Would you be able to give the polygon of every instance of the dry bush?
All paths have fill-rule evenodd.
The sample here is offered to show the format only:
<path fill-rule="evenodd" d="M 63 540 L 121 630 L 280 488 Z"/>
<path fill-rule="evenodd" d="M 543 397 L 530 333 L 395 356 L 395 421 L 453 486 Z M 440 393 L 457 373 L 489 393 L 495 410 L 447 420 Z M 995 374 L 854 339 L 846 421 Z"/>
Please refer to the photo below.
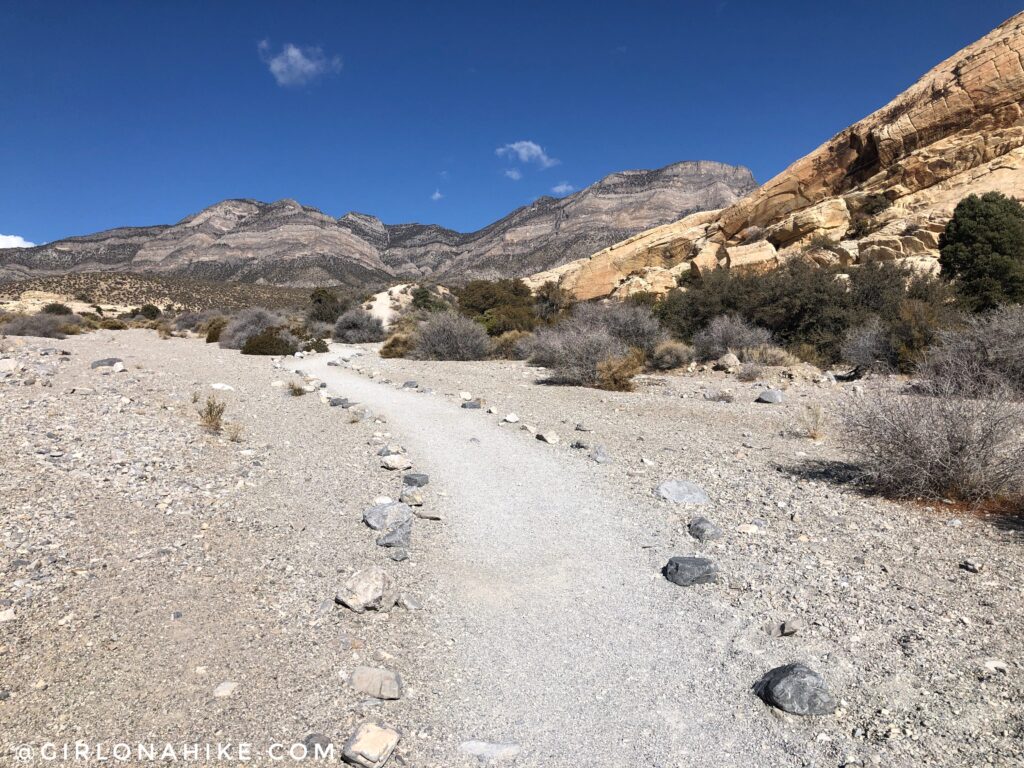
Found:
<path fill-rule="evenodd" d="M 826 420 L 824 415 L 824 411 L 820 404 L 808 404 L 799 417 L 797 433 L 802 436 L 814 440 L 824 437 Z"/>
<path fill-rule="evenodd" d="M 58 302 L 47 303 L 40 311 L 44 314 L 55 315 L 70 315 L 74 313 L 68 305 Z"/>
<path fill-rule="evenodd" d="M 231 442 L 238 443 L 242 441 L 242 436 L 245 428 L 240 424 L 236 422 L 232 422 L 227 425 L 225 430 L 228 438 Z"/>
<path fill-rule="evenodd" d="M 206 343 L 218 343 L 220 339 L 222 332 L 229 322 L 228 318 L 222 316 L 220 317 L 215 317 L 206 324 Z"/>
<path fill-rule="evenodd" d="M 756 363 L 749 362 L 742 365 L 737 372 L 737 380 L 744 382 L 753 382 L 764 376 L 764 367 Z"/>
<path fill-rule="evenodd" d="M 612 357 L 597 363 L 596 368 L 597 388 L 613 391 L 632 391 L 634 387 L 632 380 L 643 368 L 645 357 L 641 349 L 633 348 L 629 353 L 622 357 Z"/>
<path fill-rule="evenodd" d="M 752 324 L 738 315 L 718 315 L 708 325 L 693 335 L 693 345 L 698 358 L 705 361 L 717 359 L 728 352 L 772 344 L 772 335 L 768 330 Z"/>
<path fill-rule="evenodd" d="M 201 312 L 186 312 L 177 316 L 174 321 L 174 326 L 177 330 L 184 331 L 191 331 L 199 333 L 205 332 L 208 328 L 211 321 L 222 316 L 218 311 L 212 310 L 206 310 Z"/>
<path fill-rule="evenodd" d="M 15 336 L 27 336 L 62 339 L 67 335 L 79 332 L 81 319 L 74 315 L 38 314 L 34 315 L 17 315 L 7 316 L 0 327 L 0 335 Z"/>
<path fill-rule="evenodd" d="M 494 347 L 494 356 L 502 359 L 515 360 L 521 360 L 526 358 L 526 351 L 528 340 L 533 334 L 523 331 L 508 331 L 493 339 Z"/>
<path fill-rule="evenodd" d="M 770 344 L 762 344 L 755 346 L 740 349 L 737 356 L 745 363 L 753 363 L 765 366 L 789 367 L 800 363 L 800 359 L 783 348 Z"/>
<path fill-rule="evenodd" d="M 1019 426 L 1024 415 L 1020 406 L 1010 400 L 1007 391 L 992 390 L 985 397 L 975 398 L 953 391 L 930 394 L 882 393 L 859 402 L 847 413 L 846 424 L 850 452 L 856 457 L 866 476 L 879 491 L 901 498 L 932 498 L 972 501 L 1018 495 L 1024 488 L 1024 445 Z"/>
<path fill-rule="evenodd" d="M 243 355 L 283 356 L 294 354 L 298 349 L 298 340 L 288 331 L 280 328 L 270 327 L 248 338 L 240 350 Z"/>
<path fill-rule="evenodd" d="M 360 307 L 355 307 L 343 313 L 338 319 L 334 327 L 333 334 L 335 340 L 340 342 L 353 344 L 378 342 L 384 340 L 385 334 L 381 320 Z"/>
<path fill-rule="evenodd" d="M 539 330 L 528 344 L 530 364 L 543 366 L 551 370 L 551 382 L 561 384 L 594 387 L 600 386 L 598 365 L 605 361 L 625 358 L 630 351 L 624 343 L 611 335 L 607 329 L 567 321 L 555 326 Z"/>
<path fill-rule="evenodd" d="M 893 368 L 888 360 L 889 350 L 887 335 L 878 316 L 873 316 L 859 326 L 849 330 L 841 347 L 841 353 L 843 360 L 861 369 L 868 371 L 888 372 Z"/>
<path fill-rule="evenodd" d="M 306 390 L 302 384 L 294 381 L 290 381 L 287 386 L 287 390 L 290 395 L 294 397 L 298 397 L 307 394 Z"/>
<path fill-rule="evenodd" d="M 628 348 L 640 349 L 645 356 L 653 354 L 658 345 L 667 339 L 667 334 L 649 307 L 640 304 L 621 302 L 611 302 L 602 304 L 588 303 L 576 305 L 573 309 L 571 319 L 566 322 L 593 328 L 602 328 Z"/>
<path fill-rule="evenodd" d="M 416 332 L 413 355 L 416 359 L 427 360 L 447 360 L 458 361 L 481 360 L 490 358 L 493 348 L 492 342 L 482 325 L 464 316 L 451 312 L 436 312 Z"/>
<path fill-rule="evenodd" d="M 931 381 L 942 381 L 962 392 L 976 396 L 983 395 L 992 389 L 1006 389 L 1015 399 L 1024 399 L 1024 306 L 1013 306 L 1000 309 L 986 315 L 970 317 L 960 329 L 939 332 L 939 344 L 930 349 L 920 367 L 920 372 L 925 379 Z"/>
<path fill-rule="evenodd" d="M 125 322 L 115 318 L 104 318 L 99 324 L 99 328 L 106 330 L 124 330 L 128 328 L 128 326 Z"/>
<path fill-rule="evenodd" d="M 209 396 L 199 413 L 200 423 L 204 429 L 214 434 L 218 434 L 222 431 L 223 425 L 223 418 L 226 408 L 225 402 L 213 396 Z"/>
<path fill-rule="evenodd" d="M 379 351 L 379 355 L 384 358 L 403 358 L 408 357 L 414 346 L 414 334 L 398 332 L 389 336 Z"/>
<path fill-rule="evenodd" d="M 695 355 L 691 346 L 678 341 L 668 340 L 662 342 L 656 346 L 648 361 L 651 367 L 656 370 L 663 371 L 671 370 L 687 365 L 693 361 Z"/>
<path fill-rule="evenodd" d="M 269 329 L 284 325 L 285 321 L 283 317 L 271 311 L 257 307 L 253 307 L 241 311 L 228 322 L 219 333 L 217 340 L 221 348 L 236 349 L 241 349 L 249 339 Z M 208 341 L 211 336 L 208 331 Z"/>

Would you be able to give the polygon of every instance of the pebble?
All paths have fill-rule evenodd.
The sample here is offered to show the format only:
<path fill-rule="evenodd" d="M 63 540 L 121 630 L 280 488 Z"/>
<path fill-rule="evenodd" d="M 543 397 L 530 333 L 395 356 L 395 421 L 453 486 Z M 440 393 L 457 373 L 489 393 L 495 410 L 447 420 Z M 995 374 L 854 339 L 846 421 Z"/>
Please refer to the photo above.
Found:
<path fill-rule="evenodd" d="M 666 501 L 698 505 L 707 504 L 710 500 L 706 492 L 700 485 L 688 480 L 669 479 L 663 482 L 655 489 L 655 494 Z"/>

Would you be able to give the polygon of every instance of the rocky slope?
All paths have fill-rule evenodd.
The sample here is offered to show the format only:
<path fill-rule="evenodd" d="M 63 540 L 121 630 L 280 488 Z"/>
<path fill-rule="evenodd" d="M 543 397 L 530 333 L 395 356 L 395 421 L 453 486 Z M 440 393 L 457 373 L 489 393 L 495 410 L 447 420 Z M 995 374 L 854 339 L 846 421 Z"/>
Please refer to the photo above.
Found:
<path fill-rule="evenodd" d="M 655 171 L 627 171 L 611 175 L 584 190 L 561 199 L 543 197 L 477 232 L 459 233 L 439 226 L 414 224 L 386 225 L 375 217 L 354 212 L 337 219 L 288 199 L 269 204 L 251 200 L 225 200 L 173 225 L 117 229 L 31 248 L 0 250 L 0 282 L 72 272 L 129 272 L 221 281 L 261 282 L 301 286 L 340 284 L 360 287 L 395 282 L 395 278 L 429 278 L 452 281 L 470 278 L 526 275 L 585 255 L 640 230 L 676 219 L 691 212 L 729 205 L 757 186 L 748 169 L 712 162 L 681 162 Z"/>
<path fill-rule="evenodd" d="M 902 260 L 921 270 L 937 271 L 938 236 L 957 202 L 968 194 L 995 190 L 1020 197 L 1024 192 L 1024 67 L 1024 14 L 1018 14 L 978 41 L 936 66 L 889 104 L 845 130 L 740 201 L 715 214 L 699 213 L 629 238 L 587 258 L 531 277 L 533 285 L 556 279 L 582 299 L 645 290 L 663 291 L 673 286 L 680 275 L 721 267 L 767 269 L 796 254 L 807 253 L 819 263 L 857 264 L 877 260 Z M 836 248 L 807 247 L 822 242 L 822 235 L 840 242 Z"/>

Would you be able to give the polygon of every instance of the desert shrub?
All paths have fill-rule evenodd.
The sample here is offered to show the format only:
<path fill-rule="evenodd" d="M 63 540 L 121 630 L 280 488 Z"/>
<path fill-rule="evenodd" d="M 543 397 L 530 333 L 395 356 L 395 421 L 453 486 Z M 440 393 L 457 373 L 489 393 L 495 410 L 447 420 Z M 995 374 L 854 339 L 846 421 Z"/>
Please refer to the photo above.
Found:
<path fill-rule="evenodd" d="M 596 363 L 596 382 L 598 388 L 613 391 L 632 391 L 634 387 L 632 380 L 643 368 L 645 357 L 643 351 L 637 348 L 632 348 L 626 355 L 619 357 L 611 357 Z"/>
<path fill-rule="evenodd" d="M 295 398 L 307 394 L 305 387 L 301 383 L 294 381 L 289 381 L 287 387 L 288 394 Z"/>
<path fill-rule="evenodd" d="M 600 383 L 598 365 L 605 361 L 625 358 L 630 350 L 622 341 L 612 336 L 606 328 L 592 326 L 569 319 L 555 326 L 538 329 L 528 346 L 530 363 L 551 369 L 551 382 L 562 384 L 595 387 Z"/>
<path fill-rule="evenodd" d="M 413 349 L 414 345 L 414 334 L 407 332 L 397 332 L 390 335 L 380 349 L 379 355 L 384 358 L 404 358 L 409 356 Z"/>
<path fill-rule="evenodd" d="M 42 307 L 41 312 L 50 315 L 64 315 L 64 316 L 73 314 L 71 308 L 64 304 L 59 302 L 51 302 Z"/>
<path fill-rule="evenodd" d="M 573 304 L 572 294 L 565 290 L 555 281 L 550 281 L 537 288 L 534 297 L 534 306 L 537 316 L 545 322 L 551 322 L 565 313 Z"/>
<path fill-rule="evenodd" d="M 799 435 L 814 440 L 821 439 L 824 435 L 827 421 L 823 409 L 820 404 L 814 403 L 806 406 L 798 418 L 798 426 L 795 432 Z"/>
<path fill-rule="evenodd" d="M 443 311 L 449 308 L 448 303 L 441 298 L 437 293 L 426 286 L 421 284 L 414 289 L 411 294 L 411 305 L 413 309 L 421 310 L 427 312 Z"/>
<path fill-rule="evenodd" d="M 538 318 L 535 310 L 533 297 L 528 287 L 519 279 L 503 279 L 498 281 L 478 280 L 471 281 L 456 291 L 460 312 L 470 318 L 481 322 L 490 334 L 495 336 L 512 330 L 529 331 L 536 326 Z"/>
<path fill-rule="evenodd" d="M 943 386 L 944 391 L 929 394 L 881 393 L 856 402 L 847 413 L 846 428 L 849 449 L 861 467 L 867 479 L 880 491 L 901 498 L 932 498 L 971 501 L 1018 495 L 1024 485 L 1024 443 L 1019 434 L 1019 424 L 1024 417 L 1019 406 L 997 392 L 990 392 L 987 397 L 973 398 Z"/>
<path fill-rule="evenodd" d="M 969 317 L 960 328 L 941 331 L 938 336 L 938 343 L 930 349 L 921 367 L 921 374 L 926 382 L 943 382 L 970 396 L 982 396 L 993 390 L 1005 390 L 1015 399 L 1024 399 L 1024 306 L 1009 306 L 984 315 Z"/>
<path fill-rule="evenodd" d="M 734 314 L 716 316 L 706 327 L 693 335 L 693 346 L 699 360 L 715 360 L 730 351 L 737 352 L 742 349 L 767 345 L 772 342 L 772 335 L 767 329 L 756 326 L 739 316 Z"/>
<path fill-rule="evenodd" d="M 887 335 L 878 317 L 872 315 L 868 320 L 856 327 L 849 330 L 841 349 L 842 359 L 864 371 L 887 371 L 892 369 L 890 360 L 891 352 Z"/>
<path fill-rule="evenodd" d="M 940 238 L 940 261 L 943 276 L 956 281 L 960 291 L 974 310 L 983 311 L 1008 303 L 1024 302 L 1024 205 L 995 191 L 979 196 L 971 195 L 960 201 Z"/>
<path fill-rule="evenodd" d="M 174 321 L 174 327 L 178 330 L 187 331 L 191 331 L 199 333 L 206 333 L 211 322 L 222 317 L 221 313 L 215 310 L 207 310 L 200 312 L 186 312 L 177 316 Z"/>
<path fill-rule="evenodd" d="M 134 311 L 134 315 L 138 316 L 151 321 L 156 320 L 162 316 L 161 310 L 153 304 L 148 303 L 143 305 Z"/>
<path fill-rule="evenodd" d="M 107 330 L 125 330 L 128 326 L 124 321 L 114 318 L 106 318 L 100 321 L 100 328 Z"/>
<path fill-rule="evenodd" d="M 204 429 L 212 433 L 217 434 L 221 432 L 223 425 L 223 418 L 226 408 L 226 403 L 210 395 L 207 399 L 204 405 L 199 411 L 200 423 Z"/>
<path fill-rule="evenodd" d="M 281 316 L 263 308 L 254 307 L 242 310 L 227 322 L 219 332 L 217 340 L 221 348 L 236 349 L 241 349 L 249 339 L 268 329 L 282 326 L 285 321 Z M 206 339 L 210 340 L 210 331 Z"/>
<path fill-rule="evenodd" d="M 595 328 L 602 328 L 608 331 L 610 335 L 620 341 L 628 348 L 640 349 L 645 355 L 652 354 L 657 345 L 666 339 L 666 333 L 649 307 L 641 305 L 618 302 L 577 304 L 572 313 L 572 322 Z"/>
<path fill-rule="evenodd" d="M 74 315 L 58 315 L 42 313 L 33 315 L 18 315 L 8 316 L 0 326 L 0 335 L 15 336 L 29 336 L 60 339 L 64 338 L 70 333 L 78 333 L 79 318 Z"/>
<path fill-rule="evenodd" d="M 433 315 L 417 329 L 414 342 L 413 355 L 416 359 L 433 360 L 449 360 L 462 361 L 487 359 L 492 353 L 492 342 L 482 325 L 464 316 L 451 312 L 440 312 Z"/>
<path fill-rule="evenodd" d="M 222 333 L 230 319 L 222 317 L 215 317 L 206 324 L 206 343 L 218 343 Z"/>
<path fill-rule="evenodd" d="M 286 330 L 275 327 L 270 327 L 248 338 L 241 348 L 241 353 L 247 355 L 254 355 L 281 356 L 294 354 L 298 348 L 298 340 Z"/>
<path fill-rule="evenodd" d="M 306 316 L 308 321 L 313 322 L 333 324 L 338 320 L 339 316 L 351 306 L 352 302 L 349 297 L 341 298 L 333 291 L 323 288 L 317 288 L 310 294 L 310 307 Z"/>
<path fill-rule="evenodd" d="M 884 194 L 878 193 L 873 193 L 865 196 L 858 207 L 858 211 L 868 216 L 875 216 L 891 207 L 892 203 Z"/>
<path fill-rule="evenodd" d="M 304 343 L 302 347 L 303 351 L 307 352 L 322 353 L 327 353 L 329 349 L 327 342 L 322 338 L 315 338 Z"/>
<path fill-rule="evenodd" d="M 356 307 L 346 311 L 338 319 L 333 329 L 334 340 L 345 343 L 370 343 L 384 340 L 385 334 L 381 320 L 360 307 Z"/>
<path fill-rule="evenodd" d="M 770 344 L 761 344 L 756 346 L 741 348 L 736 354 L 742 362 L 756 364 L 764 366 L 792 366 L 801 362 L 799 357 L 780 347 Z"/>
<path fill-rule="evenodd" d="M 752 382 L 756 381 L 764 375 L 764 367 L 756 363 L 748 362 L 741 365 L 736 375 L 738 380 L 744 382 Z"/>
<path fill-rule="evenodd" d="M 493 339 L 494 347 L 493 353 L 495 357 L 511 360 L 519 360 L 523 359 L 527 356 L 524 352 L 526 345 L 526 341 L 531 335 L 529 332 L 514 330 L 505 333 Z"/>
<path fill-rule="evenodd" d="M 679 341 L 667 340 L 658 344 L 648 359 L 650 366 L 656 370 L 667 371 L 687 365 L 694 360 L 694 350 L 688 345 Z"/>

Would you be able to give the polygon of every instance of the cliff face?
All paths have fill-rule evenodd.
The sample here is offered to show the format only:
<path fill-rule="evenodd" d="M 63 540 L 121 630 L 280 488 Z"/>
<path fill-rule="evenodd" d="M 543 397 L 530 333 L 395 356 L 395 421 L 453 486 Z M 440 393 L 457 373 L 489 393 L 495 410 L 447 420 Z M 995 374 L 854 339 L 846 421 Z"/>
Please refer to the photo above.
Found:
<path fill-rule="evenodd" d="M 700 214 L 649 230 L 578 261 L 531 277 L 535 285 L 555 278 L 583 299 L 641 290 L 666 290 L 682 274 L 716 268 L 766 269 L 800 253 L 821 263 L 856 264 L 874 260 L 903 260 L 920 270 L 937 271 L 937 238 L 957 202 L 968 194 L 994 190 L 1017 196 L 1024 196 L 1024 14 L 1018 14 L 978 41 L 936 66 L 889 104 L 845 130 L 741 200 L 712 215 Z M 807 248 L 813 242 L 822 243 L 822 235 L 839 242 L 833 249 Z"/>
<path fill-rule="evenodd" d="M 125 272 L 301 286 L 339 284 L 360 287 L 426 277 L 453 282 L 478 277 L 524 276 L 591 253 L 634 232 L 672 220 L 691 211 L 718 208 L 734 202 L 757 186 L 748 169 L 711 162 L 681 162 L 656 171 L 629 171 L 613 174 L 585 189 L 561 199 L 543 197 L 477 232 L 461 233 L 434 225 L 408 224 L 386 225 L 373 216 L 354 212 L 337 219 L 288 199 L 269 204 L 251 200 L 226 200 L 172 225 L 112 230 L 26 249 L 0 250 L 0 282 L 73 272 Z"/>

